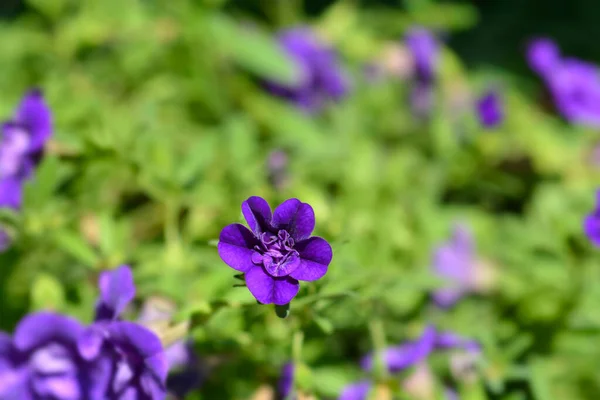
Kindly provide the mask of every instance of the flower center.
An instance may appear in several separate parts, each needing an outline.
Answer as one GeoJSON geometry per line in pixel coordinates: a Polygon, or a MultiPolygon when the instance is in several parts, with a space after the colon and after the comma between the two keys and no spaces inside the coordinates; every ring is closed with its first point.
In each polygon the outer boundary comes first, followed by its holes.
{"type": "Polygon", "coordinates": [[[300,258],[298,252],[294,249],[295,241],[286,230],[281,230],[275,235],[268,232],[264,232],[259,236],[260,244],[255,246],[252,256],[252,260],[254,264],[264,266],[267,273],[274,277],[282,277],[290,274],[300,266],[300,258]]]}

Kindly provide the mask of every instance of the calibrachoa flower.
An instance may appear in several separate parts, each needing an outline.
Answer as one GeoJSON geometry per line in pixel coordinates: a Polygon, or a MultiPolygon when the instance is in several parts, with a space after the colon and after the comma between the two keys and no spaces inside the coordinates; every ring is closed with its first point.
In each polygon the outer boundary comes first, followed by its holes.
{"type": "Polygon", "coordinates": [[[0,207],[7,207],[15,209],[20,208],[22,201],[22,187],[24,180],[30,178],[36,165],[42,156],[44,146],[52,134],[52,119],[50,111],[40,91],[36,89],[28,92],[23,98],[12,119],[3,123],[1,127],[0,150],[0,207]]]}
{"type": "Polygon", "coordinates": [[[433,33],[426,29],[421,27],[415,27],[406,34],[405,42],[412,56],[414,68],[414,80],[410,95],[410,103],[413,111],[419,118],[427,118],[434,104],[434,87],[438,69],[440,51],[439,44],[433,33]]]}
{"type": "Polygon", "coordinates": [[[272,212],[268,203],[263,198],[252,196],[242,203],[242,212],[251,230],[240,224],[232,224],[225,227],[221,232],[218,245],[218,252],[223,261],[232,268],[244,273],[246,284],[251,293],[260,303],[282,305],[288,304],[299,291],[299,281],[316,281],[325,275],[333,255],[331,246],[324,238],[310,236],[315,226],[315,216],[311,206],[294,198],[286,200],[272,212]]]}
{"type": "Polygon", "coordinates": [[[297,84],[288,86],[275,82],[268,82],[267,86],[273,94],[289,100],[293,102],[303,109],[310,112],[320,110],[328,99],[339,100],[348,93],[349,87],[347,80],[340,66],[334,51],[323,44],[310,29],[302,27],[280,32],[279,41],[284,50],[296,63],[299,74],[297,78],[297,84]]]}
{"type": "Polygon", "coordinates": [[[596,201],[595,208],[584,220],[583,228],[586,235],[591,242],[596,246],[600,247],[600,189],[596,193],[596,201]]]}
{"type": "Polygon", "coordinates": [[[458,300],[472,289],[475,276],[475,271],[477,264],[472,235],[464,225],[457,225],[454,230],[453,235],[449,242],[445,243],[435,251],[433,259],[433,272],[448,281],[449,286],[435,290],[432,297],[435,303],[439,306],[445,308],[450,307],[455,304],[458,300]]]}
{"type": "Polygon", "coordinates": [[[551,93],[556,107],[562,116],[571,122],[593,127],[600,127],[600,71],[596,65],[573,58],[561,58],[560,52],[557,46],[548,39],[536,39],[529,44],[527,56],[530,66],[542,77],[551,93]]]}
{"type": "Polygon", "coordinates": [[[431,82],[436,79],[439,62],[439,57],[440,51],[439,44],[434,34],[430,31],[422,27],[415,27],[408,32],[405,37],[406,44],[412,55],[417,79],[422,82],[431,82]]]}
{"type": "Polygon", "coordinates": [[[504,114],[502,101],[498,93],[495,91],[490,90],[478,99],[476,105],[477,114],[480,122],[485,128],[491,128],[499,126],[504,118],[504,114]]]}
{"type": "Polygon", "coordinates": [[[152,331],[136,323],[118,320],[118,317],[135,295],[135,288],[131,271],[128,266],[122,266],[115,270],[102,273],[99,280],[100,296],[96,309],[96,322],[83,333],[78,342],[80,351],[87,360],[102,360],[110,365],[109,383],[106,394],[106,398],[122,400],[141,398],[157,400],[166,398],[166,388],[165,383],[168,370],[168,364],[161,341],[152,331]]]}
{"type": "Polygon", "coordinates": [[[77,346],[77,342],[84,330],[83,326],[72,318],[48,312],[38,312],[25,317],[17,326],[13,338],[0,332],[0,398],[4,400],[27,400],[42,399],[65,400],[105,400],[105,390],[108,380],[109,365],[106,360],[100,359],[94,362],[86,361],[77,346]]]}
{"type": "Polygon", "coordinates": [[[289,362],[284,365],[282,369],[279,381],[277,387],[278,398],[282,400],[286,400],[296,398],[293,394],[293,385],[294,381],[295,367],[293,363],[289,362]]]}

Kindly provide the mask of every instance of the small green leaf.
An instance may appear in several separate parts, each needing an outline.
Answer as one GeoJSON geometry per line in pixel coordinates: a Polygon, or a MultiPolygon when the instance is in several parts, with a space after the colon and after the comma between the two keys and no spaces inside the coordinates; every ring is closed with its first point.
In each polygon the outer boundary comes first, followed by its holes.
{"type": "Polygon", "coordinates": [[[31,296],[32,308],[35,310],[40,310],[44,309],[49,310],[59,310],[64,306],[65,297],[63,288],[58,280],[53,276],[46,274],[39,274],[34,281],[31,290],[31,296]]]}
{"type": "Polygon", "coordinates": [[[55,233],[54,238],[56,245],[84,264],[91,267],[98,265],[100,260],[99,257],[93,249],[78,235],[74,233],[66,231],[55,233]]]}

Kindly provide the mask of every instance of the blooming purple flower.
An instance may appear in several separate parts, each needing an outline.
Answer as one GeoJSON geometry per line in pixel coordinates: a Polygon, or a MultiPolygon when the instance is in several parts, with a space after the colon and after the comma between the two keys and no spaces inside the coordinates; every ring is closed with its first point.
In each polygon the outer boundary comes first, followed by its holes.
{"type": "Polygon", "coordinates": [[[588,238],[595,246],[600,247],[600,189],[596,193],[596,202],[595,209],[584,219],[583,228],[585,233],[588,238]]]}
{"type": "Polygon", "coordinates": [[[16,209],[20,208],[22,201],[22,185],[24,180],[30,177],[35,166],[39,162],[45,144],[52,134],[52,119],[50,111],[40,91],[35,88],[26,94],[19,105],[13,118],[0,126],[0,207],[7,207],[16,209]]]}
{"type": "Polygon", "coordinates": [[[472,282],[475,274],[476,262],[473,240],[471,234],[464,225],[457,225],[454,230],[453,236],[449,242],[444,244],[437,249],[433,258],[433,270],[435,274],[449,281],[449,286],[435,290],[432,297],[435,303],[442,308],[447,308],[452,306],[464,295],[471,290],[472,282]]]}
{"type": "MultiPolygon", "coordinates": [[[[428,357],[434,349],[436,338],[436,333],[435,328],[431,326],[427,326],[420,337],[416,340],[397,346],[390,347],[384,350],[381,356],[384,365],[388,371],[394,373],[419,363],[428,357]]],[[[361,367],[366,370],[373,370],[375,354],[369,354],[361,360],[361,367]]]]}
{"type": "Polygon", "coordinates": [[[218,252],[223,261],[232,268],[245,274],[246,285],[252,294],[260,303],[282,305],[289,303],[299,290],[299,281],[316,281],[325,275],[333,255],[331,246],[324,238],[310,236],[315,226],[315,216],[311,206],[294,198],[287,200],[276,208],[273,213],[268,203],[263,198],[252,196],[242,203],[242,212],[251,230],[240,224],[232,224],[225,227],[221,232],[218,245],[218,252]]]}
{"type": "Polygon", "coordinates": [[[100,274],[99,285],[101,294],[96,309],[96,322],[84,331],[78,341],[79,350],[86,360],[102,360],[110,365],[109,383],[105,398],[124,400],[136,398],[164,399],[166,395],[165,383],[168,370],[168,364],[161,341],[153,332],[141,325],[126,321],[119,321],[118,317],[135,295],[135,288],[130,268],[126,266],[122,266],[115,270],[100,274]]]}
{"type": "Polygon", "coordinates": [[[436,78],[439,62],[440,46],[434,34],[430,31],[422,27],[414,27],[406,35],[405,41],[412,55],[414,62],[416,76],[419,81],[424,82],[432,82],[436,78]]]}
{"type": "Polygon", "coordinates": [[[340,100],[349,90],[349,85],[334,52],[321,43],[311,30],[306,28],[295,28],[280,32],[279,41],[283,49],[295,62],[299,71],[296,85],[289,86],[274,82],[268,82],[267,86],[273,94],[287,99],[295,103],[301,108],[310,112],[320,110],[327,99],[340,100]]]}
{"type": "Polygon", "coordinates": [[[477,100],[476,106],[477,114],[482,125],[487,128],[491,128],[499,126],[504,118],[504,114],[502,101],[498,93],[490,90],[477,100]]]}
{"type": "Polygon", "coordinates": [[[5,334],[0,334],[0,398],[7,400],[26,400],[43,399],[66,400],[105,400],[104,391],[107,384],[107,372],[109,367],[105,360],[98,360],[94,362],[87,362],[77,348],[77,340],[84,330],[83,326],[72,318],[48,312],[39,312],[25,317],[17,326],[13,338],[5,334]]]}
{"type": "Polygon", "coordinates": [[[293,385],[294,381],[295,367],[293,363],[289,362],[284,365],[281,371],[280,379],[279,379],[277,387],[278,398],[284,400],[288,400],[288,397],[294,398],[293,395],[293,385]]]}
{"type": "Polygon", "coordinates": [[[572,58],[561,58],[558,47],[547,39],[538,39],[530,44],[528,50],[529,62],[532,68],[539,73],[551,92],[555,106],[562,116],[572,123],[576,123],[596,128],[600,126],[600,71],[597,66],[590,63],[572,58]]]}
{"type": "Polygon", "coordinates": [[[366,400],[368,396],[372,386],[372,382],[368,380],[364,380],[346,386],[342,391],[341,395],[339,396],[338,400],[366,400]]]}

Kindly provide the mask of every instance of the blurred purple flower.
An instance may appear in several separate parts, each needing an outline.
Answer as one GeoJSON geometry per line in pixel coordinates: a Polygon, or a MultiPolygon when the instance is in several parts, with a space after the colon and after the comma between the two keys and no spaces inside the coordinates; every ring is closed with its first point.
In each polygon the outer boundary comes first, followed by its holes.
{"type": "Polygon", "coordinates": [[[78,349],[77,341],[85,328],[77,321],[68,317],[48,312],[41,312],[27,315],[17,326],[13,338],[0,332],[0,398],[7,400],[51,399],[56,400],[105,400],[104,392],[107,384],[109,366],[106,360],[100,359],[94,362],[87,362],[78,349]]]}
{"type": "MultiPolygon", "coordinates": [[[[434,349],[436,338],[436,330],[431,326],[427,326],[420,337],[416,340],[397,346],[386,348],[381,355],[382,361],[389,372],[394,373],[419,363],[428,357],[434,349]]],[[[374,354],[370,354],[361,359],[361,367],[365,370],[369,371],[373,369],[375,356],[374,354]]]]}
{"type": "Polygon", "coordinates": [[[503,104],[499,94],[495,91],[489,90],[482,97],[478,99],[476,106],[477,114],[482,125],[487,128],[494,128],[501,124],[504,118],[503,104]]]}
{"type": "Polygon", "coordinates": [[[600,127],[600,71],[597,66],[590,63],[572,58],[561,58],[558,48],[548,39],[539,39],[529,44],[528,55],[530,66],[539,73],[551,92],[556,109],[566,119],[571,122],[595,128],[600,127]]]}
{"type": "Polygon", "coordinates": [[[293,396],[289,398],[296,398],[293,395],[293,385],[294,381],[295,367],[293,363],[289,362],[284,365],[281,371],[280,378],[278,382],[277,389],[278,398],[282,400],[288,400],[288,396],[293,396]]]}
{"type": "Polygon", "coordinates": [[[480,352],[481,348],[480,344],[476,341],[471,339],[467,339],[452,332],[442,332],[437,334],[435,342],[435,349],[461,349],[472,352],[480,352]]]}
{"type": "Polygon", "coordinates": [[[363,380],[352,384],[347,385],[342,391],[341,395],[339,396],[338,400],[366,400],[368,396],[372,386],[372,382],[367,380],[363,380]]]}
{"type": "Polygon", "coordinates": [[[260,303],[282,305],[288,304],[299,291],[299,281],[315,281],[325,275],[333,255],[331,246],[324,238],[310,236],[315,226],[315,216],[311,206],[294,198],[287,200],[276,208],[273,213],[268,203],[260,197],[252,196],[242,203],[242,212],[251,230],[240,224],[232,224],[225,227],[221,232],[218,245],[218,252],[223,261],[232,268],[245,274],[246,285],[252,294],[260,303]]]}
{"type": "Polygon", "coordinates": [[[418,119],[427,119],[431,113],[434,103],[435,94],[433,85],[417,81],[413,83],[410,93],[410,97],[409,101],[412,112],[418,119]]]}
{"type": "Polygon", "coordinates": [[[20,208],[22,201],[22,187],[23,181],[31,177],[35,165],[39,162],[45,144],[52,134],[52,119],[50,111],[42,95],[41,91],[34,89],[25,94],[12,119],[3,123],[1,127],[0,148],[0,207],[7,207],[16,209],[20,208]]]}
{"type": "Polygon", "coordinates": [[[267,83],[267,87],[273,94],[287,99],[297,104],[300,108],[310,112],[319,111],[328,99],[338,100],[345,96],[349,90],[347,79],[334,52],[319,41],[315,34],[308,28],[301,27],[283,31],[279,35],[279,41],[284,50],[295,62],[299,71],[296,85],[288,86],[272,81],[267,83]]]}
{"type": "Polygon", "coordinates": [[[414,62],[416,76],[419,81],[430,83],[436,79],[439,64],[440,46],[434,34],[426,28],[420,27],[414,27],[406,35],[405,41],[412,55],[414,62]]]}
{"type": "Polygon", "coordinates": [[[457,392],[453,389],[449,387],[444,388],[445,400],[459,400],[459,396],[457,392]]]}
{"type": "Polygon", "coordinates": [[[594,210],[584,219],[583,227],[585,234],[588,238],[595,246],[600,247],[600,190],[597,190],[596,195],[596,202],[594,210]]]}
{"type": "Polygon", "coordinates": [[[432,296],[434,301],[439,307],[446,308],[453,306],[458,300],[471,290],[472,285],[475,274],[476,262],[473,240],[471,234],[464,225],[456,225],[451,240],[441,246],[435,251],[433,259],[433,270],[435,274],[448,281],[449,286],[434,291],[432,296]]]}
{"type": "Polygon", "coordinates": [[[153,332],[141,325],[126,321],[119,321],[118,317],[135,295],[135,288],[131,271],[128,266],[122,266],[114,270],[102,273],[99,278],[100,296],[96,309],[96,322],[81,335],[78,341],[79,350],[86,360],[102,360],[110,364],[109,384],[107,388],[106,398],[116,399],[145,398],[154,400],[164,399],[166,395],[166,380],[168,365],[165,353],[161,341],[153,332]]]}

